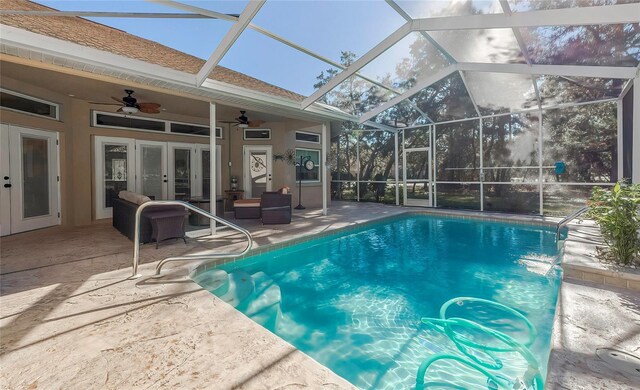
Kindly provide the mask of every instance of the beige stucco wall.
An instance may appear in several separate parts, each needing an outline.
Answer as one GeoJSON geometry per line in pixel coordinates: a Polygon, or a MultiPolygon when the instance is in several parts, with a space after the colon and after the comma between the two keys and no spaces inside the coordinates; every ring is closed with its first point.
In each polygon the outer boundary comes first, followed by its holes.
{"type": "MultiPolygon", "coordinates": [[[[108,106],[94,106],[85,101],[56,93],[43,86],[30,85],[15,79],[0,75],[0,85],[4,88],[60,104],[60,121],[52,120],[3,109],[0,112],[0,122],[13,125],[58,132],[60,143],[61,210],[63,225],[86,225],[95,221],[95,193],[94,136],[122,137],[143,140],[205,144],[210,143],[208,137],[202,137],[95,127],[91,127],[91,110],[96,110],[109,112],[113,108],[108,106]]],[[[221,145],[222,175],[222,190],[230,189],[230,174],[237,176],[242,187],[243,162],[242,157],[243,145],[271,145],[274,153],[281,153],[288,149],[298,147],[320,150],[321,146],[302,142],[295,142],[295,130],[321,133],[321,124],[288,119],[277,122],[269,122],[262,124],[261,128],[272,128],[272,139],[263,141],[243,141],[243,130],[232,126],[229,133],[228,124],[218,123],[223,129],[223,138],[216,141],[221,145]],[[231,170],[227,165],[231,160],[231,170]]],[[[295,168],[280,161],[273,162],[273,191],[285,185],[292,189],[294,206],[298,203],[297,183],[295,181],[295,168]]],[[[321,183],[303,184],[303,204],[308,207],[322,207],[321,183]]],[[[163,112],[152,118],[165,119],[208,125],[209,121],[208,117],[188,117],[163,112]]],[[[228,121],[234,118],[216,118],[220,121],[228,121]]]]}

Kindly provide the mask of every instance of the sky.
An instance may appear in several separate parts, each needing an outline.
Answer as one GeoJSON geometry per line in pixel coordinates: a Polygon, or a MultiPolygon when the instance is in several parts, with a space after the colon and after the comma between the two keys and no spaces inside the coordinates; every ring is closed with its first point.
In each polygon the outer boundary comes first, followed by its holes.
{"type": "MultiPolygon", "coordinates": [[[[341,50],[353,51],[360,57],[406,21],[384,1],[275,1],[266,2],[254,18],[253,23],[339,63],[341,50]]],[[[239,38],[222,60],[221,65],[306,96],[314,92],[313,85],[321,71],[331,68],[329,64],[302,53],[248,28],[239,38]]],[[[233,23],[227,21],[208,19],[90,18],[95,21],[169,46],[206,60],[220,42],[233,23]]],[[[139,0],[117,1],[37,0],[42,4],[59,10],[78,11],[158,12],[183,12],[174,8],[139,0]]],[[[184,3],[225,13],[241,13],[248,1],[219,1],[191,0],[184,3]]],[[[373,78],[394,70],[395,64],[388,61],[380,61],[367,67],[368,75],[373,78]]],[[[408,53],[409,42],[403,42],[393,49],[398,57],[408,53]]]]}

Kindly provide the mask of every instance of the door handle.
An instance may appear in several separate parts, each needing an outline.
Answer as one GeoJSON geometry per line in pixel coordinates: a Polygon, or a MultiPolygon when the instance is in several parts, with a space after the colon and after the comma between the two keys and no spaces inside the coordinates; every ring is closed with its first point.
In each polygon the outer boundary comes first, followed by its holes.
{"type": "Polygon", "coordinates": [[[13,186],[10,184],[4,184],[4,188],[10,188],[13,186]]]}
{"type": "Polygon", "coordinates": [[[10,179],[9,176],[4,176],[4,180],[9,180],[10,179]]]}
{"type": "Polygon", "coordinates": [[[165,183],[167,183],[169,181],[165,179],[165,180],[162,181],[165,183]]]}

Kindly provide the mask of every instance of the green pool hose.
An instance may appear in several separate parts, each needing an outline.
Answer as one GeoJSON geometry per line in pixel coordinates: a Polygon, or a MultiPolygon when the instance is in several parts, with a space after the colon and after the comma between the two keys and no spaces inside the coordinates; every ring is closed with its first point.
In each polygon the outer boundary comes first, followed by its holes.
{"type": "Polygon", "coordinates": [[[524,378],[525,386],[532,385],[534,389],[543,389],[543,379],[540,373],[538,363],[528,347],[532,345],[537,335],[535,327],[524,315],[509,307],[493,301],[470,297],[458,297],[445,302],[440,309],[440,318],[423,318],[422,322],[428,326],[443,331],[451,340],[464,357],[451,354],[437,354],[424,361],[418,371],[416,381],[416,390],[437,385],[442,386],[443,382],[424,382],[425,375],[429,367],[435,362],[441,360],[452,360],[467,366],[485,375],[490,389],[513,389],[513,383],[506,378],[493,374],[489,370],[502,370],[503,364],[493,353],[498,352],[517,352],[526,360],[529,366],[524,378]],[[526,342],[522,343],[504,333],[463,318],[446,318],[446,311],[454,303],[458,304],[465,301],[482,303],[499,308],[516,317],[524,322],[528,331],[528,337],[526,342]],[[503,343],[504,347],[491,346],[477,343],[466,337],[456,333],[453,327],[459,327],[487,334],[503,343]],[[469,349],[482,352],[493,360],[493,362],[485,362],[470,352],[469,349]]]}

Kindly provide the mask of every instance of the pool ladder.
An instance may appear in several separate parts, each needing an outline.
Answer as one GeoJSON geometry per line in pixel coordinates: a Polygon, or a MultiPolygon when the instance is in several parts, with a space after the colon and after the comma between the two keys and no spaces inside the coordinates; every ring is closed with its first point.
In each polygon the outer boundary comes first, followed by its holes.
{"type": "Polygon", "coordinates": [[[564,227],[570,222],[574,219],[578,217],[583,214],[589,210],[589,206],[585,206],[569,215],[557,223],[556,228],[556,242],[559,241],[560,237],[560,230],[564,227]]]}
{"type": "Polygon", "coordinates": [[[247,245],[241,252],[223,253],[214,253],[199,255],[178,256],[166,258],[160,261],[156,267],[155,277],[159,276],[162,268],[166,263],[176,261],[186,261],[205,260],[217,258],[232,258],[239,257],[245,254],[252,248],[253,240],[249,231],[222,218],[216,216],[187,202],[172,200],[167,201],[152,201],[146,202],[139,206],[136,212],[135,219],[134,249],[133,260],[133,266],[131,280],[142,276],[138,271],[140,248],[140,220],[142,212],[146,207],[160,205],[182,206],[194,212],[207,217],[211,220],[218,222],[230,228],[243,234],[247,239],[247,245]]]}

